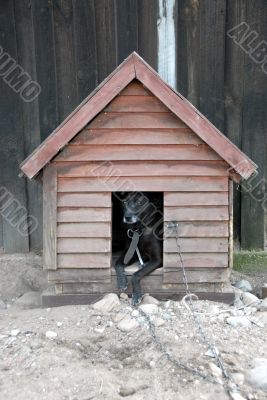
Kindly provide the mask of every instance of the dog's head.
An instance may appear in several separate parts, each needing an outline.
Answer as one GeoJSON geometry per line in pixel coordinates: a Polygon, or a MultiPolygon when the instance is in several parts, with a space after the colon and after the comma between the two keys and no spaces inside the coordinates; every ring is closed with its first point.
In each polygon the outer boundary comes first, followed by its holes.
{"type": "Polygon", "coordinates": [[[148,203],[149,203],[149,198],[148,200],[147,196],[140,192],[130,192],[122,196],[123,214],[123,222],[124,224],[133,226],[134,225],[140,225],[142,222],[142,216],[144,213],[148,203]]]}

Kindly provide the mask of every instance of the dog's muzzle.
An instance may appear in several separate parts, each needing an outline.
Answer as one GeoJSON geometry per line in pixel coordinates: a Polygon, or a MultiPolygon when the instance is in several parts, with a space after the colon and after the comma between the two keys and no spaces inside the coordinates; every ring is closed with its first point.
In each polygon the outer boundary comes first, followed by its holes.
{"type": "Polygon", "coordinates": [[[133,215],[129,216],[124,216],[123,218],[123,222],[126,224],[135,224],[139,222],[139,218],[137,216],[133,215]]]}

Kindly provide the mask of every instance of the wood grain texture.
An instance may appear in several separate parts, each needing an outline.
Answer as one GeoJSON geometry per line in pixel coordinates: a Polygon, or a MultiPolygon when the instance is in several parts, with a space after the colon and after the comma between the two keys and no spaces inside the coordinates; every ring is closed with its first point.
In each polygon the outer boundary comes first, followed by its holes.
{"type": "Polygon", "coordinates": [[[189,193],[177,192],[164,192],[164,206],[198,206],[202,205],[207,206],[211,205],[212,206],[217,205],[221,206],[222,205],[228,205],[228,192],[199,192],[194,196],[190,191],[189,193]]]}
{"type": "Polygon", "coordinates": [[[109,268],[83,269],[76,269],[78,268],[73,269],[67,268],[69,269],[59,269],[56,271],[48,271],[48,280],[51,282],[58,282],[62,283],[69,282],[96,282],[107,283],[111,281],[111,272],[109,268]]]}
{"type": "Polygon", "coordinates": [[[57,250],[58,254],[77,253],[109,253],[111,250],[111,239],[107,238],[59,238],[57,241],[57,250]]]}
{"type": "MultiPolygon", "coordinates": [[[[221,269],[210,269],[206,270],[202,269],[200,271],[194,270],[187,270],[187,279],[189,283],[210,283],[223,282],[227,282],[229,278],[229,271],[226,267],[221,269]]],[[[182,271],[166,272],[165,270],[163,277],[163,283],[183,283],[183,276],[182,271]]]]}
{"type": "MultiPolygon", "coordinates": [[[[187,268],[212,268],[210,269],[219,268],[228,268],[228,252],[225,253],[184,253],[183,258],[184,266],[187,268]]],[[[176,253],[164,253],[164,271],[169,269],[176,268],[180,268],[180,262],[176,253]]]]}
{"type": "MultiPolygon", "coordinates": [[[[179,222],[178,233],[179,237],[193,237],[197,238],[200,237],[210,238],[214,238],[218,237],[219,238],[224,237],[228,238],[229,232],[229,225],[228,221],[194,221],[190,222],[179,222]]],[[[175,237],[175,233],[171,230],[166,227],[165,230],[165,236],[169,238],[170,237],[175,237]]]]}
{"type": "Polygon", "coordinates": [[[164,220],[167,221],[225,221],[229,221],[229,211],[228,207],[224,206],[192,206],[190,207],[165,207],[164,214],[164,220]]]}
{"type": "Polygon", "coordinates": [[[91,178],[58,178],[58,192],[74,192],[105,191],[103,192],[112,191],[173,191],[197,192],[200,191],[226,191],[228,186],[228,182],[227,178],[223,177],[175,177],[171,176],[166,179],[163,177],[123,177],[91,178]]]}
{"type": "Polygon", "coordinates": [[[185,124],[179,119],[173,113],[169,112],[156,113],[152,112],[141,113],[129,112],[102,112],[89,123],[88,128],[118,128],[122,129],[133,128],[174,128],[185,127],[185,124]]]}
{"type": "Polygon", "coordinates": [[[74,237],[81,238],[111,238],[111,222],[75,222],[73,223],[59,223],[57,229],[57,237],[60,238],[76,238],[74,237]]]}
{"type": "Polygon", "coordinates": [[[111,262],[111,254],[103,253],[92,253],[84,254],[86,253],[79,254],[60,254],[57,256],[58,268],[83,268],[87,269],[96,268],[110,268],[111,262]]]}
{"type": "Polygon", "coordinates": [[[164,145],[166,146],[158,145],[108,145],[110,146],[96,145],[91,146],[89,145],[78,146],[69,145],[54,159],[57,161],[94,161],[139,160],[200,160],[221,160],[210,148],[205,145],[164,145]]]}
{"type": "Polygon", "coordinates": [[[87,144],[91,145],[96,144],[106,145],[119,144],[159,144],[163,145],[174,144],[193,144],[198,145],[203,143],[188,127],[181,127],[179,128],[148,128],[144,129],[140,128],[124,129],[106,128],[100,129],[102,128],[94,129],[86,128],[74,138],[71,142],[72,145],[76,145],[87,144]]]}
{"type": "Polygon", "coordinates": [[[234,252],[233,245],[233,181],[229,181],[229,246],[228,250],[229,254],[229,267],[232,268],[233,268],[233,250],[234,252]]]}
{"type": "MultiPolygon", "coordinates": [[[[197,238],[193,237],[191,238],[179,238],[179,242],[181,249],[182,254],[187,253],[220,253],[224,253],[228,252],[228,238],[197,238]]],[[[165,238],[164,242],[163,251],[166,253],[177,253],[177,246],[175,238],[165,238]]]]}
{"type": "Polygon", "coordinates": [[[62,208],[58,208],[57,218],[58,222],[97,222],[95,221],[104,222],[109,222],[111,219],[111,208],[81,208],[83,207],[77,208],[62,208]]]}
{"type": "Polygon", "coordinates": [[[56,239],[57,231],[57,171],[54,165],[50,164],[44,169],[43,174],[43,250],[43,265],[44,269],[53,270],[57,269],[57,237],[56,239]]]}
{"type": "MultiPolygon", "coordinates": [[[[99,177],[112,176],[126,177],[135,176],[215,176],[227,176],[227,170],[223,162],[209,161],[164,161],[130,161],[126,162],[120,161],[111,162],[107,161],[105,162],[58,162],[58,177],[91,177],[95,176],[99,177]]],[[[225,202],[223,193],[214,193],[211,199],[206,195],[201,197],[199,201],[203,198],[202,202],[206,201],[225,202]]],[[[177,195],[175,200],[179,202],[179,195],[177,195]]],[[[227,198],[227,192],[225,192],[225,198],[227,198]]],[[[99,199],[102,204],[102,200],[99,196],[99,199]]],[[[174,199],[173,195],[170,199],[174,199]]],[[[185,200],[186,196],[183,197],[185,200]]]]}
{"type": "Polygon", "coordinates": [[[148,112],[156,113],[161,112],[169,112],[169,109],[160,101],[154,96],[145,96],[141,95],[131,96],[132,97],[126,96],[121,95],[116,98],[105,108],[104,112],[137,112],[141,113],[148,112]]]}
{"type": "Polygon", "coordinates": [[[124,96],[153,96],[153,94],[143,85],[137,80],[135,79],[130,83],[121,91],[119,95],[124,96]]]}
{"type": "MultiPolygon", "coordinates": [[[[59,193],[57,199],[58,207],[95,207],[97,204],[97,207],[111,207],[111,197],[110,193],[100,192],[102,193],[59,193]]],[[[58,176],[62,176],[62,172],[58,172],[58,176]]]]}

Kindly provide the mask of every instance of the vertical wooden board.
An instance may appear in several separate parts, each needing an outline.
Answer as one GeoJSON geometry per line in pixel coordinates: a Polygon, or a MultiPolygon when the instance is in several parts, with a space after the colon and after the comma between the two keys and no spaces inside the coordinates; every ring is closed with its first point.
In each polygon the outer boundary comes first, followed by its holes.
{"type": "MultiPolygon", "coordinates": [[[[246,20],[245,11],[245,1],[241,2],[227,2],[225,47],[225,103],[225,127],[224,132],[231,141],[240,148],[242,144],[242,125],[244,88],[243,84],[244,76],[244,58],[247,57],[244,52],[226,33],[242,22],[246,20]]],[[[241,216],[240,212],[241,202],[241,194],[236,184],[234,184],[234,240],[240,242],[240,232],[241,216]]]]}
{"type": "MultiPolygon", "coordinates": [[[[16,30],[16,36],[18,52],[18,62],[31,77],[35,81],[37,80],[36,71],[36,64],[33,21],[32,14],[32,8],[28,6],[28,0],[23,0],[14,3],[15,20],[16,30]]],[[[30,232],[29,239],[30,250],[34,251],[38,251],[42,250],[42,241],[43,237],[42,232],[42,186],[38,183],[27,179],[26,182],[28,214],[37,219],[38,223],[37,228],[30,232]]],[[[40,143],[39,109],[38,98],[29,103],[21,102],[23,123],[23,137],[24,147],[26,155],[30,154],[40,143]]]]}
{"type": "Polygon", "coordinates": [[[19,252],[27,252],[29,249],[29,241],[27,229],[21,231],[19,222],[19,218],[15,218],[15,213],[18,207],[23,207],[19,213],[25,222],[27,215],[26,182],[18,177],[19,171],[19,165],[24,158],[24,151],[22,121],[21,106],[22,101],[18,93],[16,93],[2,80],[7,77],[4,72],[8,73],[10,67],[18,62],[17,46],[16,39],[14,9],[14,0],[10,1],[5,1],[0,3],[0,27],[1,47],[14,59],[13,64],[8,64],[6,68],[1,68],[0,91],[0,150],[1,170],[0,187],[5,188],[1,190],[8,191],[13,198],[13,206],[8,207],[5,212],[6,216],[2,218],[3,242],[4,251],[8,253],[19,252]],[[12,216],[14,219],[12,223],[12,216]]]}
{"type": "Polygon", "coordinates": [[[116,0],[116,20],[117,42],[117,63],[119,64],[130,54],[138,48],[138,35],[137,4],[137,0],[116,0]]]}
{"type": "Polygon", "coordinates": [[[143,59],[157,71],[157,29],[158,7],[158,1],[144,0],[137,0],[138,4],[138,52],[143,59]]]}
{"type": "Polygon", "coordinates": [[[98,83],[102,82],[103,79],[107,77],[107,75],[113,71],[117,65],[117,40],[116,36],[115,13],[115,0],[94,0],[95,7],[96,23],[96,36],[97,54],[98,76],[98,83]]]}
{"type": "MultiPolygon", "coordinates": [[[[264,249],[265,243],[264,211],[263,204],[265,193],[266,134],[267,126],[266,114],[267,102],[267,84],[266,73],[262,70],[261,65],[256,63],[252,58],[247,55],[245,59],[244,74],[244,88],[245,94],[243,98],[243,125],[242,150],[258,164],[258,175],[254,179],[250,179],[247,184],[242,184],[241,211],[241,247],[244,249],[264,249]]],[[[253,0],[246,3],[246,22],[251,29],[256,29],[259,36],[250,48],[254,48],[261,40],[267,36],[267,27],[266,23],[267,13],[266,2],[262,0],[257,1],[253,0]]],[[[254,52],[254,56],[257,56],[257,52],[254,52]]]]}
{"type": "Polygon", "coordinates": [[[76,73],[74,40],[73,17],[73,11],[72,0],[58,0],[53,3],[53,21],[54,27],[55,49],[56,73],[58,96],[57,96],[59,120],[63,121],[66,116],[70,114],[78,103],[77,96],[76,73]]]}
{"type": "Polygon", "coordinates": [[[233,181],[231,180],[229,180],[229,241],[228,239],[229,247],[229,267],[232,268],[233,268],[233,181]]]}
{"type": "Polygon", "coordinates": [[[199,2],[200,32],[200,41],[201,45],[199,70],[200,74],[199,85],[200,100],[199,101],[199,109],[216,127],[222,131],[224,130],[224,62],[225,28],[226,0],[214,0],[207,2],[199,2]]]}
{"type": "Polygon", "coordinates": [[[37,80],[41,87],[41,93],[39,97],[39,115],[41,138],[41,142],[55,129],[58,124],[57,94],[56,77],[55,48],[54,42],[53,21],[53,9],[52,2],[47,2],[47,0],[40,0],[37,2],[32,2],[32,12],[34,24],[34,32],[36,60],[36,64],[37,80]]]}
{"type": "Polygon", "coordinates": [[[178,47],[177,52],[177,90],[189,100],[194,106],[198,107],[200,92],[199,94],[200,56],[200,27],[199,6],[199,2],[193,2],[190,0],[179,0],[178,5],[178,20],[176,36],[177,46],[178,47]]]}
{"type": "Polygon", "coordinates": [[[74,46],[75,50],[76,72],[78,98],[78,102],[82,100],[89,95],[92,90],[97,86],[97,59],[96,38],[95,15],[95,11],[94,2],[91,0],[73,0],[74,24],[74,46]]]}
{"type": "Polygon", "coordinates": [[[49,164],[43,171],[43,263],[44,269],[53,270],[57,269],[57,172],[56,168],[53,164],[49,164]]]}

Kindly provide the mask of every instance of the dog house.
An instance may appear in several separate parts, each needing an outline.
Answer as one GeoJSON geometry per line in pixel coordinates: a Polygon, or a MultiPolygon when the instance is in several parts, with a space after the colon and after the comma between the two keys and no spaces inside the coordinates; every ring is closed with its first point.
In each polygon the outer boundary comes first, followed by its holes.
{"type": "MultiPolygon", "coordinates": [[[[116,279],[114,267],[113,232],[118,231],[118,215],[114,212],[116,192],[155,192],[162,197],[164,222],[177,221],[180,245],[189,284],[192,290],[203,297],[223,296],[232,264],[233,180],[238,182],[254,173],[257,166],[185,99],[165,83],[145,61],[134,52],[102,83],[80,105],[21,165],[22,172],[30,179],[42,177],[43,187],[43,249],[44,267],[48,272],[48,280],[55,285],[43,297],[44,304],[59,304],[82,303],[92,301],[105,293],[117,291],[116,279]]],[[[142,280],[143,290],[161,298],[180,295],[184,289],[175,236],[166,228],[163,239],[163,267],[156,270],[142,280]]],[[[131,275],[137,266],[127,267],[127,274],[131,275]]]]}

